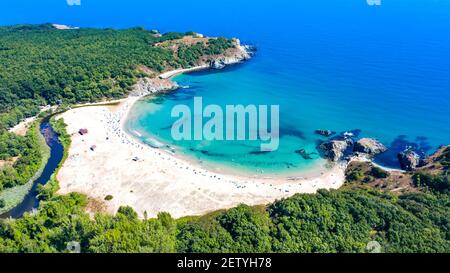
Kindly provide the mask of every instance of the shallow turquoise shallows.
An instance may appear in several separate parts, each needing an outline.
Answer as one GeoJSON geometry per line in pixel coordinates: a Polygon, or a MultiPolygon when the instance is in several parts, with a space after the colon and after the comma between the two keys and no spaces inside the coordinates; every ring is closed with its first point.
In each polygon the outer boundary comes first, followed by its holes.
{"type": "Polygon", "coordinates": [[[321,138],[313,133],[317,129],[329,129],[338,132],[359,129],[362,135],[377,138],[389,147],[390,151],[377,159],[382,165],[397,166],[396,153],[408,146],[415,146],[419,152],[430,153],[442,144],[450,144],[450,52],[450,1],[444,0],[429,1],[415,0],[381,1],[381,6],[369,6],[366,0],[254,1],[212,1],[202,0],[190,1],[172,0],[170,7],[162,1],[146,1],[130,0],[123,3],[103,0],[85,1],[78,7],[68,7],[63,0],[57,5],[54,0],[31,1],[25,6],[11,0],[9,12],[0,12],[0,24],[53,22],[85,27],[111,27],[124,28],[138,25],[163,31],[198,31],[210,36],[240,37],[242,41],[256,45],[259,51],[253,60],[217,73],[205,72],[179,76],[175,80],[188,87],[155,100],[142,101],[137,104],[127,125],[129,130],[140,132],[146,140],[155,138],[172,146],[180,154],[184,154],[215,166],[230,166],[254,172],[276,173],[284,171],[303,171],[324,162],[316,155],[316,142],[321,138]],[[258,144],[249,142],[172,142],[169,128],[174,120],[170,116],[171,107],[179,103],[191,105],[194,96],[202,96],[205,103],[223,104],[280,104],[281,140],[279,151],[270,154],[257,153],[258,144]],[[302,149],[313,159],[305,159],[297,152],[302,149]]]}
{"type": "Polygon", "coordinates": [[[361,137],[375,137],[389,147],[391,151],[377,158],[380,163],[392,167],[397,167],[396,153],[408,146],[414,146],[419,152],[430,153],[440,145],[450,143],[450,29],[450,21],[443,18],[439,8],[450,10],[448,5],[443,2],[421,9],[418,3],[409,5],[405,4],[388,4],[377,8],[362,5],[347,7],[337,6],[335,12],[321,9],[313,4],[300,7],[298,16],[267,22],[262,20],[253,33],[244,25],[234,26],[244,41],[253,42],[259,48],[256,57],[247,63],[219,71],[208,71],[179,76],[174,79],[181,85],[190,87],[161,97],[142,101],[137,104],[127,126],[141,133],[143,139],[154,138],[170,145],[179,153],[216,166],[229,166],[257,173],[275,173],[304,170],[325,163],[320,159],[316,147],[320,137],[314,134],[315,129],[327,129],[339,132],[361,129],[361,137]],[[195,96],[202,97],[204,104],[257,104],[280,104],[280,149],[272,153],[259,153],[259,143],[252,142],[194,141],[175,142],[171,137],[170,127],[176,119],[170,117],[171,108],[178,104],[191,105],[195,96]],[[397,20],[401,14],[404,21],[397,20]],[[303,155],[297,151],[304,149],[303,155]],[[345,19],[339,12],[346,14],[345,19]]]}

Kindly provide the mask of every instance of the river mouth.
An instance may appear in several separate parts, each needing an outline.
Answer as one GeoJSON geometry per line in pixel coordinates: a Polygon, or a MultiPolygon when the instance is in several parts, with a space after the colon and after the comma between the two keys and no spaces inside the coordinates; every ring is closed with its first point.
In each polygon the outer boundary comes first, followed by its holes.
{"type": "Polygon", "coordinates": [[[37,190],[39,185],[45,185],[49,181],[51,177],[54,173],[63,159],[64,149],[62,145],[59,140],[58,136],[51,126],[49,122],[49,118],[45,118],[40,125],[40,133],[43,135],[47,145],[50,147],[50,156],[41,175],[34,181],[31,189],[25,197],[22,202],[12,209],[4,214],[0,215],[0,218],[15,218],[13,219],[21,218],[26,212],[30,212],[39,207],[38,192],[37,190]]]}

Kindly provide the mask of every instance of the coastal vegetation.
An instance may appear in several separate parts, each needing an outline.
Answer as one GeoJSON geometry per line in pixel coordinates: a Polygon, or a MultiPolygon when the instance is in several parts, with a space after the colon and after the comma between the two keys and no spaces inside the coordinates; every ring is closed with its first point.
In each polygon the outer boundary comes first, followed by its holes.
{"type": "MultiPolygon", "coordinates": [[[[102,29],[86,29],[58,30],[50,24],[41,25],[20,25],[0,27],[0,161],[0,191],[26,184],[38,170],[43,160],[42,152],[42,141],[38,140],[39,128],[38,123],[34,124],[25,137],[17,136],[7,130],[25,118],[38,115],[41,107],[49,105],[69,106],[69,105],[123,97],[129,93],[138,78],[155,75],[163,71],[195,65],[199,58],[209,54],[219,54],[234,45],[230,39],[221,38],[215,39],[208,39],[206,44],[183,47],[183,54],[174,54],[173,50],[156,46],[156,44],[180,39],[194,33],[169,33],[161,35],[141,28],[133,28],[124,30],[102,29]]],[[[71,139],[60,134],[63,144],[71,139]]],[[[52,122],[54,129],[58,132],[59,122],[52,122]]]]}
{"type": "Polygon", "coordinates": [[[211,39],[207,45],[199,44],[185,46],[178,56],[174,55],[171,49],[155,46],[156,43],[182,38],[186,33],[169,33],[162,35],[156,35],[142,28],[135,28],[123,30],[103,29],[81,29],[61,31],[54,28],[49,23],[44,25],[19,25],[7,27],[0,27],[0,87],[0,123],[3,128],[11,127],[25,117],[29,117],[38,113],[38,107],[49,104],[92,102],[105,98],[119,98],[128,93],[138,78],[144,76],[138,67],[144,66],[150,71],[158,73],[168,69],[184,68],[188,66],[195,65],[199,58],[209,54],[219,54],[228,48],[233,46],[231,40],[223,38],[211,39]]]}
{"type": "MultiPolygon", "coordinates": [[[[448,168],[450,152],[447,148],[433,163],[440,168],[424,169],[411,173],[413,183],[410,190],[400,193],[375,188],[370,185],[372,181],[394,179],[388,172],[374,166],[359,166],[348,171],[346,187],[335,191],[321,191],[317,194],[300,194],[263,206],[252,207],[244,205],[228,210],[219,211],[200,217],[187,217],[175,220],[168,213],[161,213],[155,219],[139,219],[137,214],[131,207],[121,207],[115,215],[100,213],[91,216],[85,211],[89,203],[88,197],[77,193],[56,195],[59,185],[54,174],[46,185],[38,187],[40,207],[36,212],[24,214],[24,218],[0,220],[0,252],[69,252],[68,246],[74,243],[80,244],[81,251],[86,253],[163,252],[263,252],[366,252],[368,242],[379,241],[383,252],[450,252],[450,205],[448,168]]],[[[226,39],[213,39],[207,45],[200,43],[180,46],[176,53],[165,47],[160,47],[155,44],[179,39],[195,33],[168,33],[160,36],[140,28],[124,30],[111,30],[81,29],[65,31],[56,30],[50,25],[19,25],[10,27],[0,27],[0,159],[15,162],[0,167],[0,191],[26,184],[38,170],[45,158],[38,123],[34,124],[23,138],[6,131],[25,117],[37,115],[41,106],[52,104],[66,105],[84,102],[92,102],[107,98],[118,98],[126,95],[139,77],[169,69],[192,66],[204,55],[219,54],[233,45],[226,39]],[[146,66],[145,72],[139,66],[146,66]]],[[[65,130],[64,120],[51,118],[50,122],[65,149],[66,158],[71,139],[65,130]]],[[[0,200],[0,208],[6,205],[6,200],[0,200]]],[[[110,195],[105,200],[115,198],[110,195]]]]}
{"type": "Polygon", "coordinates": [[[221,53],[230,48],[234,46],[231,40],[223,38],[218,38],[209,42],[208,46],[206,46],[202,43],[198,43],[194,45],[183,45],[180,47],[178,49],[177,55],[180,62],[183,67],[195,66],[199,59],[205,56],[221,54],[221,53]]]}
{"type": "Polygon", "coordinates": [[[450,252],[450,194],[431,191],[421,187],[402,194],[379,190],[349,181],[342,190],[332,191],[321,190],[318,194],[298,194],[290,198],[277,201],[270,205],[251,207],[244,205],[228,210],[215,212],[201,217],[187,217],[176,220],[166,213],[160,213],[156,219],[139,219],[137,213],[128,207],[121,207],[115,216],[99,213],[92,218],[85,210],[88,201],[86,196],[74,193],[63,196],[52,194],[43,202],[38,212],[34,214],[27,214],[21,219],[0,221],[0,252],[67,252],[67,243],[78,242],[82,252],[95,253],[152,252],[229,252],[236,253],[259,252],[312,252],[366,252],[368,242],[375,241],[380,244],[383,252],[450,252]]]}
{"type": "Polygon", "coordinates": [[[47,150],[45,142],[39,131],[39,123],[35,122],[28,131],[25,137],[23,137],[11,134],[7,132],[2,132],[0,136],[0,152],[6,160],[7,159],[13,157],[17,157],[17,160],[13,164],[4,166],[0,170],[0,190],[22,185],[28,182],[34,175],[40,167],[44,154],[47,150]]]}
{"type": "Polygon", "coordinates": [[[31,125],[25,136],[19,136],[6,132],[0,132],[4,137],[0,142],[0,150],[3,150],[3,154],[7,160],[14,159],[11,163],[0,168],[0,213],[7,211],[22,201],[31,188],[34,180],[41,174],[50,155],[50,150],[39,130],[40,118],[31,125]],[[14,142],[10,142],[12,139],[14,142]]]}

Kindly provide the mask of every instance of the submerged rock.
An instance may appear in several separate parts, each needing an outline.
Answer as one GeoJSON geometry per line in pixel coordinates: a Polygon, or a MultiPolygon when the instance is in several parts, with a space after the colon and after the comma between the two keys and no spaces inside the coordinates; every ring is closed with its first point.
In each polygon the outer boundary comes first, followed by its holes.
{"type": "Polygon", "coordinates": [[[305,149],[301,149],[294,152],[298,154],[304,159],[307,160],[311,160],[314,158],[310,156],[315,154],[317,153],[308,153],[305,149]]]}
{"type": "Polygon", "coordinates": [[[337,133],[330,130],[317,130],[316,129],[315,134],[320,135],[325,137],[329,137],[337,133]]]}
{"type": "Polygon", "coordinates": [[[336,162],[340,160],[344,157],[347,150],[353,146],[353,141],[351,140],[331,140],[333,141],[324,142],[318,147],[324,151],[324,156],[332,161],[336,162]]]}
{"type": "Polygon", "coordinates": [[[398,154],[398,158],[402,169],[408,171],[412,171],[416,169],[420,165],[421,161],[420,156],[414,151],[410,149],[408,149],[398,154]]]}
{"type": "Polygon", "coordinates": [[[354,148],[354,152],[357,152],[367,154],[373,156],[383,153],[387,151],[387,148],[381,143],[374,139],[368,138],[362,138],[355,143],[354,148]]]}

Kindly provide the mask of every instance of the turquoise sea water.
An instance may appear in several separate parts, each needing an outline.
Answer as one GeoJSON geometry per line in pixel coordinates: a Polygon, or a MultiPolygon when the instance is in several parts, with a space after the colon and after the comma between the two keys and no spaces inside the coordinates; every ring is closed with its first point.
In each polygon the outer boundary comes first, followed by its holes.
{"type": "Polygon", "coordinates": [[[267,172],[305,170],[323,161],[315,154],[317,141],[321,139],[312,132],[317,129],[328,129],[339,132],[358,129],[362,136],[375,137],[388,146],[391,150],[377,159],[382,164],[396,167],[396,152],[412,145],[420,152],[429,153],[441,145],[450,143],[450,22],[450,1],[443,0],[429,1],[413,0],[381,1],[381,6],[369,6],[365,0],[335,1],[331,0],[291,1],[182,1],[174,0],[170,6],[152,1],[81,1],[81,7],[68,7],[64,1],[45,1],[6,1],[0,12],[0,24],[55,22],[83,27],[112,27],[121,28],[140,26],[163,31],[184,31],[193,30],[212,36],[239,37],[245,43],[250,43],[259,48],[256,57],[247,63],[212,73],[203,72],[180,76],[175,79],[182,85],[191,86],[155,100],[142,101],[138,103],[128,124],[130,131],[138,130],[145,138],[155,138],[174,147],[177,152],[209,163],[267,172]],[[267,154],[256,153],[259,144],[244,142],[173,142],[168,127],[175,121],[170,116],[170,109],[177,104],[191,104],[194,96],[202,96],[205,104],[280,104],[281,139],[279,151],[267,154]],[[312,159],[306,159],[294,152],[300,148],[311,154],[312,159]]]}

